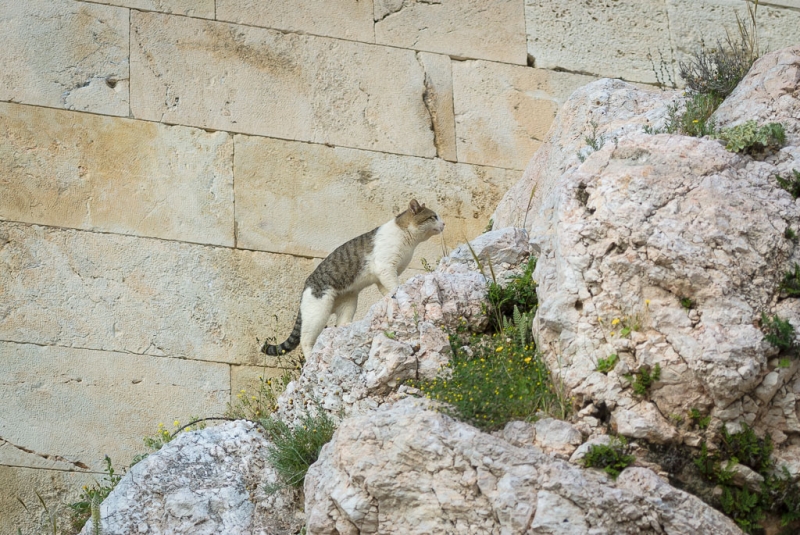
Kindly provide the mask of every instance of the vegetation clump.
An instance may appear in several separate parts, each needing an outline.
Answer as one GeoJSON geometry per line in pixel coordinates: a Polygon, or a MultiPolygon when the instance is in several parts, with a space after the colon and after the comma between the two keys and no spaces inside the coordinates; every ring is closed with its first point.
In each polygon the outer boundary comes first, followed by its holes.
{"type": "Polygon", "coordinates": [[[786,293],[790,297],[800,297],[800,265],[795,263],[792,271],[785,272],[783,280],[780,285],[780,290],[786,293]]]}
{"type": "Polygon", "coordinates": [[[488,285],[485,312],[489,320],[489,329],[485,332],[469,332],[462,326],[449,334],[452,356],[449,362],[435,379],[411,382],[428,398],[442,403],[439,410],[485,430],[500,428],[512,420],[535,420],[537,413],[547,413],[564,418],[568,409],[559,391],[554,385],[548,368],[531,337],[531,325],[538,303],[533,275],[537,259],[531,258],[524,266],[522,274],[512,278],[504,286],[493,279],[488,285]]]}
{"type": "Polygon", "coordinates": [[[795,348],[795,334],[794,327],[786,320],[782,319],[776,315],[769,317],[762,312],[761,323],[762,330],[765,334],[765,340],[782,351],[787,351],[795,348]]]}
{"type": "Polygon", "coordinates": [[[630,447],[624,437],[613,437],[609,445],[597,444],[591,445],[589,449],[581,461],[584,467],[600,468],[613,478],[616,479],[621,472],[635,461],[635,457],[630,454],[630,447]]]}
{"type": "Polygon", "coordinates": [[[116,473],[113,467],[111,459],[107,455],[104,457],[105,467],[105,474],[103,482],[97,482],[92,486],[83,486],[79,501],[71,503],[69,506],[71,510],[71,521],[72,527],[75,532],[79,532],[90,518],[92,520],[95,535],[101,533],[99,506],[117,485],[123,476],[116,473]]]}
{"type": "Polygon", "coordinates": [[[787,177],[785,178],[779,175],[775,176],[779,186],[791,194],[793,199],[800,197],[800,170],[792,170],[793,177],[787,177]]]}
{"type": "Polygon", "coordinates": [[[596,370],[604,374],[606,374],[614,369],[619,360],[618,354],[610,354],[607,358],[603,359],[603,358],[598,359],[597,363],[596,370]]]}
{"type": "Polygon", "coordinates": [[[732,152],[754,154],[770,150],[776,150],[783,146],[786,139],[784,127],[781,123],[769,123],[759,127],[753,119],[742,124],[721,130],[712,136],[726,142],[726,149],[732,152]]]}
{"type": "Polygon", "coordinates": [[[643,367],[635,373],[626,375],[625,378],[629,381],[635,394],[641,397],[647,396],[652,385],[660,379],[661,373],[661,368],[658,363],[650,371],[649,367],[643,367]]]}

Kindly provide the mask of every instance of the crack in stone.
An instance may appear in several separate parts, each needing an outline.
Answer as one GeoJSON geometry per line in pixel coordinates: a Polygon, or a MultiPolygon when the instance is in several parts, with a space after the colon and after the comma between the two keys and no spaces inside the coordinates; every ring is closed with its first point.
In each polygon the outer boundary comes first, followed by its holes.
{"type": "Polygon", "coordinates": [[[23,452],[37,456],[49,461],[55,461],[67,463],[83,470],[89,470],[91,467],[80,461],[72,461],[56,454],[48,454],[40,453],[25,447],[15,444],[8,440],[0,436],[0,445],[6,444],[23,452]]]}
{"type": "Polygon", "coordinates": [[[441,132],[436,128],[438,115],[436,109],[435,104],[437,97],[435,89],[419,53],[415,53],[415,57],[421,68],[423,73],[423,79],[424,89],[422,95],[422,100],[428,114],[430,124],[429,126],[434,138],[434,147],[436,150],[436,156],[442,158],[442,144],[443,144],[441,132]]]}

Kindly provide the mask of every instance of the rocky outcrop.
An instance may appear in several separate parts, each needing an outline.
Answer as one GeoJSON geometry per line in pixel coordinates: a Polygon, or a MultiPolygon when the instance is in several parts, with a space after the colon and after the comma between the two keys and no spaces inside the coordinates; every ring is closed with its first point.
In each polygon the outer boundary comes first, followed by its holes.
{"type": "Polygon", "coordinates": [[[731,520],[689,494],[672,488],[647,468],[629,468],[615,481],[599,470],[585,470],[547,455],[534,446],[518,447],[430,409],[424,401],[409,398],[367,414],[345,420],[305,479],[307,531],[316,535],[335,534],[553,533],[676,534],[713,533],[717,535],[742,533],[731,520]]]}
{"type": "MultiPolygon", "coordinates": [[[[277,483],[277,477],[265,458],[269,442],[249,422],[237,421],[198,431],[181,434],[158,451],[133,466],[101,506],[102,533],[106,535],[140,533],[155,535],[164,534],[272,534],[297,532],[302,524],[302,518],[295,515],[296,495],[286,489],[269,495],[264,488],[277,483]]],[[[94,533],[90,519],[81,533],[85,535],[94,533]]]]}
{"type": "Polygon", "coordinates": [[[791,176],[791,169],[800,169],[799,110],[800,46],[764,56],[715,115],[721,128],[752,119],[785,124],[788,144],[776,153],[753,157],[727,151],[716,139],[645,133],[645,125],[659,129],[676,94],[645,91],[619,81],[601,80],[577,91],[559,116],[544,147],[536,154],[522,181],[510,191],[495,213],[495,228],[526,221],[538,262],[534,277],[539,284],[540,307],[533,328],[550,366],[582,407],[591,404],[599,410],[588,414],[594,425],[601,408],[610,410],[610,423],[623,435],[659,442],[684,441],[695,446],[701,438],[694,432],[674,425],[694,408],[712,416],[712,431],[723,423],[734,429],[743,421],[790,447],[789,435],[800,431],[795,400],[800,388],[797,362],[779,369],[776,349],[766,342],[758,323],[762,313],[776,313],[800,328],[795,298],[778,302],[780,281],[793,262],[800,262],[800,247],[785,232],[800,226],[800,203],[778,185],[774,175],[791,176]],[[660,366],[661,376],[646,395],[633,395],[630,375],[660,366]],[[597,361],[617,354],[620,361],[607,375],[597,371],[597,361]],[[597,152],[586,146],[591,135],[601,147],[597,152]],[[537,190],[528,210],[531,189],[537,190]]]}

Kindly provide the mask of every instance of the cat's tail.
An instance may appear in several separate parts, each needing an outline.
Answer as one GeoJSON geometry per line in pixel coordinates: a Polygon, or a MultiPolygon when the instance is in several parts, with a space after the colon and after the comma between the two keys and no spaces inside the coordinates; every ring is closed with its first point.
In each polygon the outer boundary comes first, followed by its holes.
{"type": "Polygon", "coordinates": [[[301,338],[301,332],[302,320],[301,313],[299,310],[293,330],[287,339],[282,343],[278,345],[273,345],[268,342],[264,343],[261,349],[261,352],[271,356],[281,355],[289,352],[295,349],[299,345],[301,338]]]}

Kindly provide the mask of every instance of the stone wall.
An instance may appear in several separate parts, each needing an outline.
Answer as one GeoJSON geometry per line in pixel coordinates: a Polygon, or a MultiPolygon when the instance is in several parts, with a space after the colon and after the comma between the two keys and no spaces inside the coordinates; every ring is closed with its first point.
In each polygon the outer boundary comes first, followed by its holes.
{"type": "MultiPolygon", "coordinates": [[[[289,334],[303,280],[317,262],[339,244],[390,219],[414,196],[440,212],[448,224],[442,243],[434,240],[419,249],[408,275],[419,271],[421,257],[435,262],[444,250],[480,233],[502,195],[516,180],[545,135],[559,107],[574,89],[604,75],[644,83],[656,81],[647,54],[662,55],[675,79],[675,65],[702,38],[711,43],[735,25],[734,11],[744,14],[743,0],[429,0],[27,0],[0,2],[0,480],[0,533],[28,532],[40,521],[35,490],[52,506],[75,499],[80,487],[101,470],[104,453],[122,467],[143,450],[142,437],[153,434],[158,423],[223,413],[231,395],[263,373],[280,375],[276,363],[260,359],[257,338],[289,334]],[[32,509],[25,513],[17,496],[32,509]]],[[[760,7],[762,43],[770,50],[793,43],[800,27],[800,0],[774,0],[760,7]]],[[[378,298],[374,290],[362,298],[360,314],[378,298]]]]}

